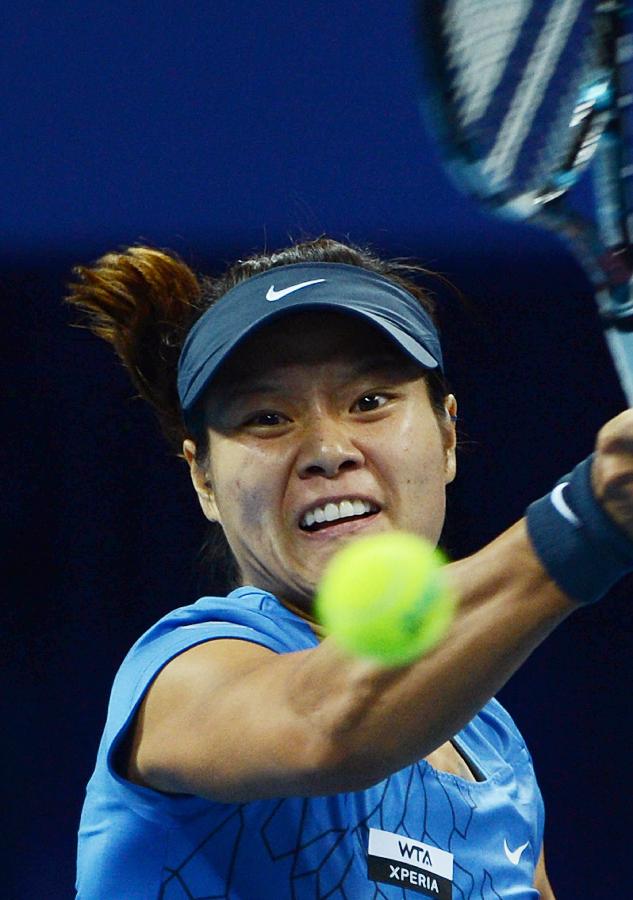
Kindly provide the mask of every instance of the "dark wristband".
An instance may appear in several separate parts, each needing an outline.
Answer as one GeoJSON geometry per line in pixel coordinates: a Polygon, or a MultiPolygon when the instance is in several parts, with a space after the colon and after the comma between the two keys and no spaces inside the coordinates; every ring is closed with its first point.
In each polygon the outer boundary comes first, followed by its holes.
{"type": "Polygon", "coordinates": [[[528,531],[536,553],[550,576],[567,595],[583,605],[597,601],[622,577],[633,570],[633,542],[609,517],[594,496],[591,483],[592,455],[575,467],[571,473],[560,480],[551,493],[531,504],[526,511],[528,531]]]}

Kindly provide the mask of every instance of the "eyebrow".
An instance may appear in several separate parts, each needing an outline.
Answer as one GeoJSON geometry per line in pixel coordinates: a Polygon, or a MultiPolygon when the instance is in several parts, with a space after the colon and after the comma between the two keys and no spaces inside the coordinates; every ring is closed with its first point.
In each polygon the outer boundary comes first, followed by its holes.
{"type": "MultiPolygon", "coordinates": [[[[382,354],[380,356],[364,360],[351,368],[345,380],[354,381],[364,376],[379,372],[384,372],[391,369],[403,367],[403,361],[400,355],[382,354]]],[[[228,402],[233,402],[251,394],[265,393],[276,394],[287,393],[278,384],[270,381],[258,381],[255,377],[249,381],[248,377],[238,384],[229,388],[227,395],[228,402]]]]}

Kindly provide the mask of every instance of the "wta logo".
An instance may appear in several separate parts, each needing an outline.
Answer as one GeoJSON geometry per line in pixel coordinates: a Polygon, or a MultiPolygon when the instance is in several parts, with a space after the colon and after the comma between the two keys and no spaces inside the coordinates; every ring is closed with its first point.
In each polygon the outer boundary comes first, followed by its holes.
{"type": "Polygon", "coordinates": [[[368,878],[378,883],[396,885],[404,889],[442,900],[452,900],[453,854],[436,847],[393,833],[371,828],[369,833],[368,856],[368,878]]]}

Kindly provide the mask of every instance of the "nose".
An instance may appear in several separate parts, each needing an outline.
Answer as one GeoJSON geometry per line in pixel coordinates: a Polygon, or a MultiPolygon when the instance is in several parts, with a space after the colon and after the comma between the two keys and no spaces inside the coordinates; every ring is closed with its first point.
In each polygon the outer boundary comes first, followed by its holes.
{"type": "Polygon", "coordinates": [[[360,468],[364,462],[364,455],[352,440],[351,436],[342,424],[321,416],[305,434],[297,459],[297,467],[300,478],[308,478],[315,475],[330,478],[334,477],[341,472],[360,468]]]}

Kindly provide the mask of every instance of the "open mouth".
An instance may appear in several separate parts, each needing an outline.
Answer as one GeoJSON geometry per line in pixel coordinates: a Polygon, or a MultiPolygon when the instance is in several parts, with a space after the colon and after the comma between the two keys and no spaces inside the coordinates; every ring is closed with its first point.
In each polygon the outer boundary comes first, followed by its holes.
{"type": "Polygon", "coordinates": [[[364,500],[345,500],[340,503],[328,503],[321,507],[317,507],[305,513],[299,524],[301,530],[308,533],[314,533],[343,526],[374,517],[380,512],[380,508],[375,504],[364,500]]]}

